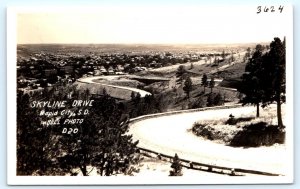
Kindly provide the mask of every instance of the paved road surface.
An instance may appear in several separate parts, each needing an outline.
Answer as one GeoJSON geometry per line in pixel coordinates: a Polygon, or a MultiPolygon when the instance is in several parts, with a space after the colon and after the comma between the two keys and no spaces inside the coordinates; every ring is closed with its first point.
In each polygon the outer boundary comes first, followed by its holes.
{"type": "Polygon", "coordinates": [[[255,115],[255,107],[240,107],[236,108],[215,110],[209,110],[205,111],[179,114],[147,119],[137,122],[131,124],[129,133],[133,135],[134,140],[140,140],[138,146],[158,152],[173,156],[176,152],[180,158],[198,162],[228,167],[249,169],[281,174],[285,174],[286,168],[284,167],[286,162],[284,158],[287,153],[284,145],[277,145],[270,147],[248,148],[235,148],[200,138],[196,136],[189,130],[195,121],[209,119],[213,119],[228,118],[229,114],[231,113],[237,117],[243,114],[247,114],[251,113],[255,115]]]}
{"type": "Polygon", "coordinates": [[[121,89],[133,91],[141,94],[141,97],[145,97],[146,95],[150,95],[152,94],[146,91],[135,88],[122,86],[111,85],[99,83],[94,81],[95,80],[103,78],[107,79],[111,78],[111,79],[115,77],[120,77],[118,76],[95,76],[93,77],[87,77],[78,79],[79,82],[88,83],[92,83],[101,85],[106,86],[108,86],[121,89]]]}

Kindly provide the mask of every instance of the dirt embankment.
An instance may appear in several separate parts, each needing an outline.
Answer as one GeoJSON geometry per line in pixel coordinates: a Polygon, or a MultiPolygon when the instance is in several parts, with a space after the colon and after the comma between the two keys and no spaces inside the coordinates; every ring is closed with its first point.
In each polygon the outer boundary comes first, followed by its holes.
{"type": "Polygon", "coordinates": [[[99,94],[99,95],[103,94],[104,89],[105,90],[107,94],[108,94],[113,97],[119,99],[129,100],[131,99],[130,95],[131,96],[132,91],[128,90],[120,89],[119,88],[108,85],[104,85],[93,83],[88,83],[76,82],[75,84],[79,90],[83,91],[88,89],[91,94],[99,94]]]}
{"type": "Polygon", "coordinates": [[[90,93],[93,94],[102,94],[104,89],[105,89],[106,93],[110,95],[115,98],[119,99],[130,100],[131,98],[131,94],[132,92],[136,93],[140,93],[141,97],[143,97],[147,95],[151,95],[152,94],[148,92],[143,90],[131,87],[114,85],[106,84],[99,81],[100,80],[104,78],[106,82],[110,81],[116,78],[118,76],[105,76],[107,77],[99,76],[95,76],[93,77],[87,77],[78,79],[76,83],[75,84],[78,88],[82,90],[89,89],[90,93]]]}

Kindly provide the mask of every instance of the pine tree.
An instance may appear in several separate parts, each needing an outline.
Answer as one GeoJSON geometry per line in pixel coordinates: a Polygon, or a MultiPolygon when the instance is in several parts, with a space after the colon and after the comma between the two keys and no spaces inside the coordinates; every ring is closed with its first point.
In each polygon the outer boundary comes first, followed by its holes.
{"type": "Polygon", "coordinates": [[[132,102],[135,98],[135,92],[133,90],[131,93],[131,100],[132,102]]]}
{"type": "Polygon", "coordinates": [[[246,52],[244,56],[244,62],[246,62],[251,56],[251,49],[249,46],[246,50],[246,52]]]}
{"type": "Polygon", "coordinates": [[[223,50],[221,56],[224,60],[226,56],[225,51],[226,50],[223,50]]]}
{"type": "Polygon", "coordinates": [[[234,62],[235,60],[233,52],[231,54],[230,60],[231,58],[231,62],[234,62]]]}
{"type": "Polygon", "coordinates": [[[194,68],[193,62],[191,62],[190,66],[190,70],[194,68]]]}
{"type": "Polygon", "coordinates": [[[87,166],[91,165],[97,168],[100,175],[107,176],[118,173],[126,173],[131,163],[135,161],[134,156],[138,141],[134,142],[132,140],[132,136],[127,134],[129,121],[127,116],[124,116],[120,110],[115,100],[109,96],[104,96],[99,98],[95,99],[93,106],[89,110],[89,115],[84,117],[84,122],[78,126],[79,130],[77,134],[70,135],[62,137],[60,141],[62,147],[64,147],[64,151],[69,151],[68,155],[62,158],[64,165],[70,169],[79,167],[84,176],[88,176],[87,166]]]}
{"type": "MultiPolygon", "coordinates": [[[[62,124],[68,117],[67,115],[61,116],[61,125],[53,125],[45,126],[40,123],[47,116],[37,116],[40,110],[30,107],[31,98],[27,94],[19,93],[17,97],[17,175],[64,175],[74,169],[79,168],[84,176],[89,176],[88,165],[97,168],[99,173],[106,176],[119,173],[127,173],[132,163],[134,163],[139,159],[135,153],[138,141],[133,142],[132,136],[127,134],[128,130],[129,119],[127,115],[123,114],[122,110],[116,100],[112,98],[108,95],[94,98],[94,102],[92,107],[86,107],[82,110],[89,112],[85,115],[77,113],[84,107],[72,107],[72,101],[67,101],[65,109],[77,112],[76,119],[84,119],[82,124],[66,125],[62,124]],[[79,132],[67,134],[62,133],[62,126],[68,130],[77,128],[79,132]]],[[[67,95],[70,91],[65,88],[58,93],[49,94],[50,100],[68,100],[67,95]]],[[[83,91],[81,96],[77,97],[88,98],[87,91],[83,91]]],[[[36,96],[37,99],[41,97],[36,96]]]]}
{"type": "Polygon", "coordinates": [[[177,70],[176,75],[177,79],[176,82],[180,84],[183,84],[183,82],[185,78],[186,72],[187,72],[184,66],[182,65],[180,65],[177,70]]]}
{"type": "Polygon", "coordinates": [[[202,77],[201,82],[201,84],[204,88],[204,95],[205,93],[205,87],[209,86],[208,85],[208,79],[206,74],[205,73],[202,77]]]}
{"type": "Polygon", "coordinates": [[[190,93],[192,89],[192,81],[190,77],[188,76],[185,81],[184,84],[184,85],[183,89],[186,94],[187,94],[187,98],[191,97],[190,96],[190,93]]]}
{"type": "Polygon", "coordinates": [[[104,87],[102,91],[102,95],[105,96],[109,95],[108,94],[106,88],[104,87]]]}
{"type": "Polygon", "coordinates": [[[212,93],[210,93],[207,98],[207,105],[206,103],[207,107],[210,107],[214,105],[214,97],[212,93]]]}
{"type": "Polygon", "coordinates": [[[43,117],[38,115],[40,114],[37,109],[31,107],[30,105],[33,99],[29,95],[22,92],[18,92],[17,97],[17,175],[31,175],[34,173],[40,175],[46,174],[47,168],[51,166],[51,161],[48,157],[52,155],[48,151],[53,145],[51,140],[52,134],[51,128],[40,124],[43,117]]]}
{"type": "Polygon", "coordinates": [[[135,103],[139,103],[141,100],[141,94],[138,92],[135,97],[135,103]]]}
{"type": "Polygon", "coordinates": [[[209,83],[209,86],[211,90],[211,94],[212,92],[212,91],[215,85],[214,77],[211,77],[211,79],[209,83]]]}
{"type": "Polygon", "coordinates": [[[217,94],[216,95],[213,100],[213,104],[216,106],[223,105],[224,104],[224,100],[221,94],[219,93],[217,94]]]}
{"type": "MultiPolygon", "coordinates": [[[[90,95],[90,90],[91,89],[87,88],[82,92],[81,97],[82,95],[82,99],[89,99],[90,95]]],[[[63,96],[64,92],[65,94],[65,90],[63,87],[60,92],[61,92],[61,93],[58,98],[61,98],[59,97],[63,96]]]]}
{"type": "Polygon", "coordinates": [[[262,75],[262,83],[264,91],[263,102],[263,106],[266,106],[271,103],[275,101],[277,105],[277,112],[278,126],[283,127],[282,117],[281,112],[281,104],[285,102],[286,84],[286,78],[285,80],[286,75],[285,71],[286,67],[286,54],[285,37],[283,41],[276,37],[270,44],[270,51],[264,55],[263,60],[262,68],[264,72],[262,75]]]}
{"type": "Polygon", "coordinates": [[[244,98],[240,101],[245,105],[246,104],[251,104],[256,105],[257,109],[256,117],[259,117],[259,109],[260,103],[262,100],[263,95],[264,91],[262,82],[262,78],[264,74],[262,71],[262,64],[263,60],[262,55],[262,50],[261,45],[256,45],[256,50],[253,54],[249,61],[246,65],[245,70],[245,72],[242,77],[242,84],[239,90],[241,93],[245,94],[244,98]]]}
{"type": "Polygon", "coordinates": [[[220,58],[216,57],[214,59],[214,64],[212,65],[218,66],[219,64],[219,59],[220,58]]]}
{"type": "Polygon", "coordinates": [[[281,112],[281,104],[285,102],[286,83],[285,78],[286,55],[285,44],[285,38],[283,42],[278,38],[276,37],[270,44],[269,52],[262,55],[262,48],[261,44],[256,46],[256,50],[253,55],[249,62],[246,66],[245,73],[242,78],[243,82],[242,87],[238,90],[246,95],[241,101],[245,104],[249,103],[257,105],[257,116],[259,116],[259,104],[262,103],[262,107],[264,107],[275,101],[277,104],[277,112],[278,126],[283,127],[282,117],[281,112]]]}
{"type": "Polygon", "coordinates": [[[182,167],[180,163],[179,157],[178,156],[176,152],[174,158],[173,156],[173,161],[171,165],[172,170],[170,172],[169,176],[182,176],[182,167]]]}

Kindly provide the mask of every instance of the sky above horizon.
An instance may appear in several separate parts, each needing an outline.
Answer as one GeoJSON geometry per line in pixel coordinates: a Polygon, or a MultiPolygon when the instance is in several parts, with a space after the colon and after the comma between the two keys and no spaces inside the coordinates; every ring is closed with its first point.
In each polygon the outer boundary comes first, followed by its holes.
{"type": "Polygon", "coordinates": [[[257,6],[237,6],[219,7],[213,6],[207,7],[193,6],[179,7],[113,7],[81,8],[62,8],[23,10],[19,10],[17,16],[17,44],[54,43],[103,44],[117,43],[136,44],[185,44],[240,43],[266,42],[271,41],[275,37],[283,38],[293,28],[289,27],[292,21],[290,7],[284,7],[281,14],[278,9],[279,6],[275,6],[275,12],[262,12],[257,15],[257,6]]]}

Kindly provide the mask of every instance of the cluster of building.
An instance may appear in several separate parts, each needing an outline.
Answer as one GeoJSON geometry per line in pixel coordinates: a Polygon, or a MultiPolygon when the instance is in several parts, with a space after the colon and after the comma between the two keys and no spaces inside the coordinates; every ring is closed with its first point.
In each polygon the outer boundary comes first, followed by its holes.
{"type": "Polygon", "coordinates": [[[98,55],[92,54],[86,55],[64,54],[53,54],[41,52],[42,53],[32,54],[29,58],[18,56],[17,61],[17,76],[18,88],[34,88],[50,86],[58,83],[67,82],[73,82],[80,77],[104,75],[112,75],[133,74],[137,72],[146,71],[150,69],[188,62],[197,61],[202,57],[197,54],[176,54],[161,52],[162,53],[142,54],[119,54],[121,53],[98,55]]]}

